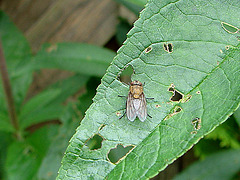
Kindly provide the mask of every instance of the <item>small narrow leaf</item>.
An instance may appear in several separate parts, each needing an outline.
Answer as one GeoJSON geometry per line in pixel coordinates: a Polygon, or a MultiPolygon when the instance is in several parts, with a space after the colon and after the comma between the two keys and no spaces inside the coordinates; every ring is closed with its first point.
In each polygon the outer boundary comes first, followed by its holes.
{"type": "Polygon", "coordinates": [[[82,87],[86,84],[89,79],[89,77],[87,76],[85,76],[77,74],[63,80],[59,81],[58,82],[54,84],[47,88],[50,89],[60,89],[61,91],[57,97],[52,101],[55,103],[63,103],[69,96],[73,95],[82,87]]]}
{"type": "Polygon", "coordinates": [[[41,93],[40,93],[32,98],[22,107],[20,117],[23,117],[27,115],[31,112],[35,110],[43,107],[49,104],[54,98],[60,94],[60,90],[58,89],[53,89],[51,90],[47,90],[41,93]]]}
{"type": "Polygon", "coordinates": [[[21,126],[19,126],[23,129],[24,129],[32,125],[46,121],[59,119],[63,112],[64,106],[59,104],[54,103],[49,105],[42,107],[38,109],[36,109],[30,112],[25,116],[20,116],[21,126]]]}
{"type": "MultiPolygon", "coordinates": [[[[32,98],[25,104],[24,104],[22,108],[19,116],[19,120],[21,123],[21,128],[25,128],[28,125],[33,124],[39,122],[38,118],[35,119],[35,116],[42,116],[47,115],[48,117],[51,113],[49,114],[48,106],[52,101],[54,99],[61,93],[60,89],[54,89],[50,90],[47,90],[39,94],[32,98]],[[40,110],[43,109],[45,110],[43,111],[40,110]],[[47,109],[47,112],[44,112],[46,111],[47,109]],[[31,121],[32,120],[34,121],[31,121]]],[[[59,104],[57,107],[55,102],[54,107],[55,105],[55,111],[59,108],[59,104]]],[[[56,116],[55,117],[56,119],[56,116]]]]}
{"type": "Polygon", "coordinates": [[[73,76],[68,78],[64,80],[58,82],[52,85],[46,90],[37,95],[28,101],[23,107],[20,114],[21,128],[25,128],[33,124],[39,123],[45,121],[55,119],[59,119],[62,113],[64,108],[62,104],[67,98],[75,93],[84,85],[85,85],[89,77],[84,76],[80,75],[75,75],[73,76]]]}
{"type": "Polygon", "coordinates": [[[48,44],[45,44],[35,57],[35,64],[36,68],[57,68],[74,72],[87,75],[102,76],[105,72],[115,54],[115,53],[107,49],[96,46],[86,44],[72,43],[61,43],[52,45],[48,44]]]}

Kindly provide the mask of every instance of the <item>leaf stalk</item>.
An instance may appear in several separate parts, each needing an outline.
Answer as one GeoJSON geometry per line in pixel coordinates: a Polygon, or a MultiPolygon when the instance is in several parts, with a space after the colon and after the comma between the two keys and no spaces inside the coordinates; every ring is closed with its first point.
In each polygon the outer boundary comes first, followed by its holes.
{"type": "Polygon", "coordinates": [[[10,81],[7,69],[6,60],[5,60],[3,51],[2,46],[1,39],[0,41],[0,70],[2,81],[3,87],[5,94],[6,99],[8,107],[8,110],[10,118],[11,123],[16,131],[17,138],[20,139],[19,126],[19,124],[17,118],[14,102],[14,100],[10,83],[10,81]]]}

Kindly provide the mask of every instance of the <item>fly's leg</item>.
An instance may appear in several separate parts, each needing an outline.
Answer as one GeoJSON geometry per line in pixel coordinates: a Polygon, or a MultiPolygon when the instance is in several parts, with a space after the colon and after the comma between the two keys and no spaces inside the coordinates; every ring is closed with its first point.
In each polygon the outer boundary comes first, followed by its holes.
{"type": "Polygon", "coordinates": [[[122,97],[127,98],[127,96],[124,96],[118,95],[118,97],[122,97]]]}
{"type": "Polygon", "coordinates": [[[148,100],[153,100],[155,98],[145,98],[148,100]]]}
{"type": "Polygon", "coordinates": [[[123,115],[120,117],[118,118],[120,119],[126,114],[126,110],[123,115]]]}
{"type": "Polygon", "coordinates": [[[150,116],[148,117],[152,118],[152,115],[151,117],[148,113],[147,116],[150,116]]]}
{"type": "MultiPolygon", "coordinates": [[[[125,96],[118,95],[118,97],[128,98],[129,97],[125,96]]],[[[120,119],[126,114],[126,110],[123,115],[120,117],[118,118],[120,119]]]]}

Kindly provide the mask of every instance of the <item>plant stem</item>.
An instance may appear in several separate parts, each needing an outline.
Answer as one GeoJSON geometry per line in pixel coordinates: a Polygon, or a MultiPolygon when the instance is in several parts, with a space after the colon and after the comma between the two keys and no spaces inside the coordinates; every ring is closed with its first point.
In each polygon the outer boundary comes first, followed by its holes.
{"type": "Polygon", "coordinates": [[[8,110],[11,122],[11,123],[15,129],[18,137],[19,134],[19,126],[16,114],[15,108],[14,101],[12,93],[12,91],[9,78],[6,64],[6,60],[5,60],[3,52],[1,40],[0,43],[0,70],[1,74],[2,82],[6,97],[7,104],[8,106],[8,110]]]}

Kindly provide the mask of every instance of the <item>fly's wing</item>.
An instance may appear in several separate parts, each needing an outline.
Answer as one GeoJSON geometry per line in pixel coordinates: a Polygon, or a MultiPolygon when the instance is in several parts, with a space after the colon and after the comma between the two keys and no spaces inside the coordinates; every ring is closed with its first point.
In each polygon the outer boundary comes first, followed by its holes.
{"type": "Polygon", "coordinates": [[[137,115],[136,112],[136,110],[134,106],[134,99],[131,93],[129,92],[126,105],[126,111],[127,117],[130,121],[134,121],[137,115]]]}
{"type": "Polygon", "coordinates": [[[146,99],[143,93],[140,95],[139,102],[137,104],[138,108],[137,109],[136,114],[138,117],[140,121],[144,122],[147,116],[147,112],[146,99]]]}

